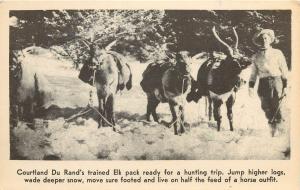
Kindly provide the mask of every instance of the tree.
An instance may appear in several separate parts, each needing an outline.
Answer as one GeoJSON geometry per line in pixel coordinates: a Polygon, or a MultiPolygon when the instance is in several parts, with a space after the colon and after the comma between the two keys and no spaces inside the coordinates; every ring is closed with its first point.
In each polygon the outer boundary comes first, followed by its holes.
{"type": "Polygon", "coordinates": [[[206,52],[213,51],[221,51],[223,47],[216,41],[212,34],[212,27],[216,26],[220,36],[229,44],[234,44],[234,37],[232,27],[236,27],[237,32],[239,36],[239,48],[246,56],[251,56],[257,49],[252,42],[252,37],[256,31],[262,28],[269,28],[274,30],[276,35],[280,43],[273,45],[283,51],[287,59],[288,64],[290,67],[291,47],[291,11],[285,10],[229,10],[231,11],[225,10],[189,10],[185,11],[179,10],[167,10],[164,18],[169,18],[170,24],[176,35],[177,47],[180,50],[186,50],[194,54],[204,51],[206,52]]]}
{"type": "Polygon", "coordinates": [[[274,46],[280,48],[285,54],[290,67],[291,43],[291,11],[285,10],[172,10],[62,10],[37,10],[35,11],[11,11],[10,16],[18,20],[14,27],[10,27],[10,40],[12,49],[19,48],[23,48],[34,44],[38,46],[48,47],[56,45],[62,46],[65,54],[71,57],[76,65],[80,64],[88,56],[85,46],[78,40],[81,38],[88,40],[98,39],[100,46],[104,46],[114,40],[118,40],[114,50],[125,55],[130,55],[143,62],[150,60],[154,61],[164,59],[167,53],[171,54],[181,50],[186,50],[194,54],[205,51],[221,51],[223,47],[214,39],[211,29],[215,25],[220,36],[230,44],[234,43],[232,27],[235,27],[239,35],[239,46],[242,52],[248,56],[252,55],[256,49],[251,40],[254,33],[261,28],[269,28],[273,29],[280,42],[274,46]]]}
{"type": "Polygon", "coordinates": [[[63,46],[66,54],[72,57],[76,64],[83,61],[87,55],[86,47],[81,43],[80,39],[92,41],[97,39],[99,45],[103,47],[113,40],[118,40],[115,49],[124,54],[129,54],[142,61],[148,60],[151,56],[164,42],[164,38],[160,38],[157,32],[157,26],[161,26],[161,23],[164,16],[164,11],[156,10],[65,10],[59,11],[11,11],[9,16],[18,18],[19,24],[15,27],[11,27],[11,40],[12,48],[22,48],[31,44],[45,47],[49,47],[55,45],[63,46]]]}

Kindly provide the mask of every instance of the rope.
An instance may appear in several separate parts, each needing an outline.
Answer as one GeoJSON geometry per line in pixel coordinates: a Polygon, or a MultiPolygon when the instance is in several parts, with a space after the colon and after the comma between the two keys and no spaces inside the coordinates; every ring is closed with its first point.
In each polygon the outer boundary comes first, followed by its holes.
{"type": "MultiPolygon", "coordinates": [[[[89,99],[88,104],[84,109],[88,108],[88,109],[84,111],[85,110],[82,110],[76,114],[73,115],[66,119],[65,120],[64,124],[74,119],[91,111],[91,109],[90,109],[93,105],[93,87],[91,87],[89,94],[89,99]]],[[[95,82],[95,77],[96,69],[94,69],[93,75],[92,86],[94,86],[95,82]]]]}
{"type": "Polygon", "coordinates": [[[93,76],[93,81],[92,85],[93,87],[95,83],[95,79],[96,69],[94,69],[93,76]]]}
{"type": "Polygon", "coordinates": [[[184,92],[184,82],[186,78],[183,78],[182,85],[181,98],[181,102],[183,106],[185,104],[183,96],[184,92]]]}
{"type": "Polygon", "coordinates": [[[95,112],[96,110],[96,114],[97,112],[101,118],[109,125],[112,127],[114,127],[114,125],[105,118],[98,110],[93,107],[91,107],[95,112]]]}
{"type": "Polygon", "coordinates": [[[93,106],[93,89],[95,85],[95,78],[96,70],[95,68],[93,72],[92,87],[90,88],[89,95],[89,99],[88,106],[91,107],[93,106]]]}
{"type": "Polygon", "coordinates": [[[180,109],[178,113],[179,117],[177,117],[177,119],[172,122],[169,126],[169,128],[179,120],[182,113],[182,111],[180,109]]]}
{"type": "Polygon", "coordinates": [[[65,123],[66,123],[75,118],[85,114],[93,110],[96,111],[96,112],[106,123],[112,127],[114,127],[114,125],[105,118],[98,110],[93,107],[88,106],[85,108],[89,108],[85,111],[81,110],[81,111],[74,115],[73,115],[67,119],[65,119],[65,123]]]}
{"type": "Polygon", "coordinates": [[[113,127],[115,126],[105,118],[98,110],[93,107],[93,89],[95,85],[95,79],[96,69],[94,69],[93,76],[92,84],[93,88],[92,86],[89,93],[89,99],[88,104],[85,109],[87,108],[87,110],[85,111],[82,110],[78,113],[72,116],[65,120],[65,123],[68,122],[73,119],[80,116],[85,114],[89,112],[93,109],[107,124],[113,127]]]}
{"type": "MultiPolygon", "coordinates": [[[[183,97],[184,91],[184,84],[185,80],[188,80],[188,78],[183,78],[182,85],[182,95],[181,93],[182,97],[181,95],[182,110],[179,110],[179,116],[182,117],[180,116],[185,113],[182,112],[185,110],[185,104],[186,104],[184,96],[183,97]]],[[[180,121],[181,125],[185,126],[184,125],[184,121],[180,119],[180,121]]],[[[189,125],[189,132],[191,129],[191,125],[189,125]]],[[[188,75],[183,75],[186,76],[190,76],[188,75]]]]}
{"type": "Polygon", "coordinates": [[[70,118],[65,119],[65,123],[71,121],[69,120],[75,119],[75,118],[85,114],[91,111],[92,110],[88,109],[85,111],[82,110],[76,114],[69,117],[70,118]]]}
{"type": "MultiPolygon", "coordinates": [[[[91,111],[92,108],[106,123],[112,127],[114,127],[114,125],[105,118],[98,110],[93,107],[93,88],[95,85],[95,79],[96,69],[94,69],[93,76],[92,86],[93,86],[90,90],[88,106],[87,107],[89,108],[88,111],[84,112],[82,115],[90,111],[91,111]]],[[[76,115],[78,115],[77,113],[76,115]]]]}

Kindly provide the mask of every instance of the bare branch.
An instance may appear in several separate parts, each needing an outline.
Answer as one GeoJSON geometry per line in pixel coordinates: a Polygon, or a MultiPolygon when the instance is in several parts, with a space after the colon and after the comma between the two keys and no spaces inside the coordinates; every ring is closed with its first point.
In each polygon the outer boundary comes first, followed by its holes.
{"type": "Polygon", "coordinates": [[[84,39],[79,39],[83,42],[84,46],[85,44],[87,48],[90,49],[90,42],[89,42],[84,39]]]}
{"type": "MultiPolygon", "coordinates": [[[[128,31],[123,31],[125,32],[121,32],[114,35],[115,39],[117,40],[121,38],[123,36],[121,35],[128,34],[128,31]]],[[[95,43],[96,43],[104,39],[102,38],[103,36],[103,35],[97,39],[92,42],[95,43]]],[[[130,34],[133,35],[135,35],[135,33],[130,34]]]]}
{"type": "Polygon", "coordinates": [[[98,38],[98,39],[93,41],[93,43],[97,43],[98,41],[102,40],[102,38],[98,38]]]}

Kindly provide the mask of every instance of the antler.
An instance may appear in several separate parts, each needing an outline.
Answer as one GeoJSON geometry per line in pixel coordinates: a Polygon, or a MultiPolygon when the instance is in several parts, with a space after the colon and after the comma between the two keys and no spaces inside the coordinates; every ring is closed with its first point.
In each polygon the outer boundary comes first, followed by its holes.
{"type": "Polygon", "coordinates": [[[117,40],[115,40],[113,41],[106,46],[105,49],[107,51],[109,51],[113,45],[114,46],[116,44],[117,40]]]}
{"type": "MultiPolygon", "coordinates": [[[[121,32],[114,35],[115,40],[108,44],[105,48],[106,50],[110,50],[112,46],[114,46],[118,40],[122,39],[121,38],[124,34],[128,34],[128,31],[123,31],[125,32],[121,32]]],[[[95,43],[101,40],[103,40],[102,38],[98,38],[98,39],[93,41],[93,43],[95,43]]],[[[133,35],[136,33],[131,33],[131,35],[133,35]]]]}
{"type": "Polygon", "coordinates": [[[238,35],[236,31],[235,27],[233,27],[233,30],[235,37],[236,42],[234,48],[237,49],[238,47],[238,35]]]}
{"type": "Polygon", "coordinates": [[[232,55],[233,51],[231,47],[226,43],[222,40],[221,39],[216,32],[215,25],[212,29],[212,31],[216,39],[227,48],[229,54],[232,55]]]}

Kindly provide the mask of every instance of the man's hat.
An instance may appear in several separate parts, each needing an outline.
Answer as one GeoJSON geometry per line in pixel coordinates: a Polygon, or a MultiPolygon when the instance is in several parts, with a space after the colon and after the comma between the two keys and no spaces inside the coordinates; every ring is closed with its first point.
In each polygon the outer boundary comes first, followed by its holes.
{"type": "Polygon", "coordinates": [[[273,42],[277,43],[277,41],[275,37],[274,31],[270,29],[263,29],[254,34],[253,39],[252,37],[252,41],[255,45],[259,46],[263,46],[262,45],[259,41],[259,37],[264,34],[270,35],[269,36],[271,40],[271,43],[275,43],[273,42]]]}

